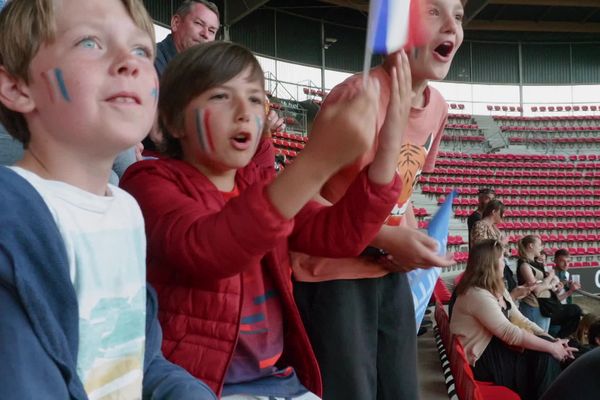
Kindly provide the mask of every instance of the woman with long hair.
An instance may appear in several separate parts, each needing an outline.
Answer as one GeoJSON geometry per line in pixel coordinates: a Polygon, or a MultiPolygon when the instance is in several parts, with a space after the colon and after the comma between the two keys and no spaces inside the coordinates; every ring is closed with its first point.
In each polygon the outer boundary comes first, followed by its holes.
{"type": "Polygon", "coordinates": [[[551,291],[559,282],[553,270],[546,272],[544,264],[535,260],[541,253],[543,249],[543,245],[539,236],[533,235],[529,235],[520,239],[518,243],[518,248],[519,258],[517,264],[517,278],[520,285],[531,286],[533,289],[530,294],[522,299],[519,306],[521,313],[541,327],[544,331],[548,332],[551,318],[543,314],[539,304],[551,298],[551,291]]]}
{"type": "Polygon", "coordinates": [[[499,200],[495,199],[488,202],[482,213],[482,219],[476,222],[470,234],[470,243],[472,247],[478,242],[485,239],[494,239],[500,241],[503,245],[507,245],[507,240],[502,231],[498,228],[498,224],[502,223],[505,209],[504,204],[499,200]]]}
{"type": "Polygon", "coordinates": [[[560,361],[571,358],[573,349],[567,346],[567,341],[555,339],[549,336],[539,327],[521,314],[505,288],[503,278],[504,257],[502,244],[498,241],[489,239],[478,242],[471,250],[464,276],[456,288],[457,299],[450,318],[450,328],[452,333],[456,335],[464,346],[465,352],[477,380],[493,382],[510,388],[518,393],[523,400],[538,399],[560,372],[560,361]]]}
{"type": "MultiPolygon", "coordinates": [[[[493,239],[501,242],[506,252],[508,244],[507,236],[497,227],[503,220],[505,208],[504,204],[500,200],[494,199],[489,201],[483,211],[481,220],[477,221],[471,231],[469,243],[472,246],[481,241],[487,239],[493,239]]],[[[518,301],[531,293],[531,287],[524,285],[518,286],[513,273],[506,262],[503,271],[505,285],[513,300],[518,301]]]]}

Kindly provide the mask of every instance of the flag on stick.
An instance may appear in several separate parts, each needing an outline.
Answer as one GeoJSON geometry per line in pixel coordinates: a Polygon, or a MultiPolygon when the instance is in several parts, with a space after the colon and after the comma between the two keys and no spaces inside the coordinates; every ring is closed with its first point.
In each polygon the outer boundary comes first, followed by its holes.
{"type": "Polygon", "coordinates": [[[397,51],[404,47],[410,49],[421,45],[425,40],[425,35],[422,27],[420,7],[420,0],[371,0],[370,3],[364,66],[363,72],[365,80],[370,66],[371,59],[373,54],[389,54],[397,51]]]}
{"type": "MultiPolygon", "coordinates": [[[[418,330],[424,316],[425,310],[433,292],[435,284],[441,273],[441,268],[437,267],[427,269],[416,269],[411,271],[407,274],[412,293],[415,310],[416,325],[418,330]]],[[[431,220],[428,226],[427,232],[429,236],[437,240],[439,248],[438,254],[442,255],[446,255],[449,227],[449,223],[452,216],[452,204],[457,192],[452,190],[448,195],[431,220]]]]}

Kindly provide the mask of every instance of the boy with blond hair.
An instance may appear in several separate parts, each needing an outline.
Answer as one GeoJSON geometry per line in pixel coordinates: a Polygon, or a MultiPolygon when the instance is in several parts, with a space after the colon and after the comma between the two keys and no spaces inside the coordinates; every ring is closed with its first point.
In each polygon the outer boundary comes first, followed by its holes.
{"type": "Polygon", "coordinates": [[[164,359],[160,349],[161,333],[156,317],[157,309],[155,295],[146,287],[144,223],[137,203],[122,190],[107,183],[112,163],[117,154],[139,142],[152,126],[157,100],[157,77],[153,66],[154,46],[153,26],[141,0],[20,0],[9,2],[0,14],[0,121],[25,148],[24,157],[13,167],[0,169],[0,299],[0,387],[13,398],[88,399],[137,399],[141,398],[216,399],[206,385],[164,359]]]}

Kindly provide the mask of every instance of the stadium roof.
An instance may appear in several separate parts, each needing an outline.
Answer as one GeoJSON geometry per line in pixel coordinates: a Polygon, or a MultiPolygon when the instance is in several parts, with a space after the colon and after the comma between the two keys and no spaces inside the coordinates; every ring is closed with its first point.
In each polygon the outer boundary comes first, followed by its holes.
{"type": "MultiPolygon", "coordinates": [[[[469,0],[465,10],[465,23],[466,39],[477,40],[538,41],[598,41],[600,30],[600,0],[469,0]]],[[[238,21],[259,7],[266,7],[343,25],[365,28],[369,0],[241,0],[223,0],[228,16],[226,23],[230,25],[238,21]]]]}

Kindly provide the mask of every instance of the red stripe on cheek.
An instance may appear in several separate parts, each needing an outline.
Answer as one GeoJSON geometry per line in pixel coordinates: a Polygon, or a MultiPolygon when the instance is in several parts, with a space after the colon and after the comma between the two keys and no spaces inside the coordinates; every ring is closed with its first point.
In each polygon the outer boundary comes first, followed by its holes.
{"type": "Polygon", "coordinates": [[[204,126],[206,135],[210,150],[213,154],[215,150],[213,140],[210,128],[210,112],[207,108],[204,112],[204,126]]]}

